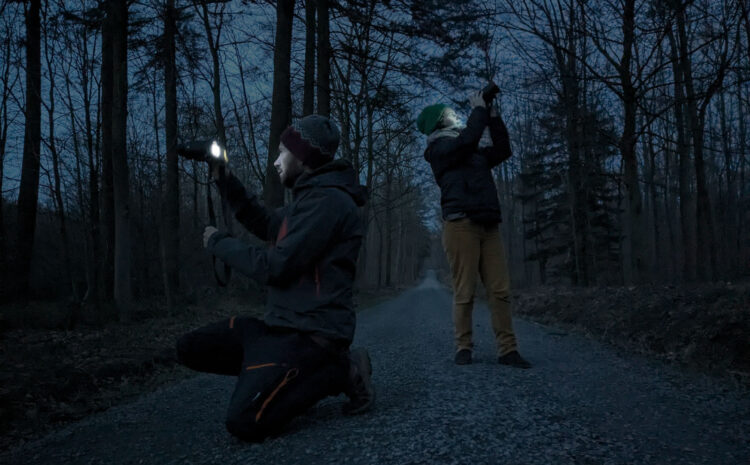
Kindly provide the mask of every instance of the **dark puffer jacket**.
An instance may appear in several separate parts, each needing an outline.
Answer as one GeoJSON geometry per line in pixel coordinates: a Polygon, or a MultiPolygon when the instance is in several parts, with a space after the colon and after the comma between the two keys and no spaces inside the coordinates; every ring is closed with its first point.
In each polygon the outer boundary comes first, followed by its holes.
{"type": "Polygon", "coordinates": [[[355,324],[352,288],[355,276],[356,263],[363,235],[363,226],[357,207],[365,204],[366,195],[350,164],[341,160],[334,160],[309,173],[302,174],[293,187],[293,201],[287,206],[274,210],[263,207],[255,195],[247,195],[241,183],[231,175],[227,180],[227,197],[237,219],[251,232],[259,238],[271,243],[269,248],[257,248],[219,231],[210,237],[208,250],[236,270],[268,286],[267,312],[264,321],[270,326],[291,328],[349,344],[353,339],[355,324]]]}
{"type": "Polygon", "coordinates": [[[475,107],[470,114],[466,127],[460,132],[438,137],[431,140],[423,156],[430,164],[441,193],[441,203],[443,219],[449,219],[465,216],[477,222],[486,224],[499,223],[502,219],[496,187],[490,169],[512,156],[507,129],[500,117],[489,118],[489,111],[483,107],[475,107]],[[489,124],[492,146],[479,148],[478,144],[484,128],[489,124]]]}

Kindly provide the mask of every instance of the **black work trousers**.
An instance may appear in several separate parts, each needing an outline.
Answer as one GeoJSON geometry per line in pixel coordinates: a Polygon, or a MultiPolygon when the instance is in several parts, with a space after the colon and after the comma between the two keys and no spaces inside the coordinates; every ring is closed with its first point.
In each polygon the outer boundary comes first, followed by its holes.
{"type": "Polygon", "coordinates": [[[259,442],[270,436],[278,435],[287,423],[325,397],[342,393],[349,375],[348,347],[334,346],[324,347],[302,332],[270,327],[260,320],[246,317],[234,317],[227,320],[205,326],[182,336],[177,343],[177,354],[179,362],[194,370],[210,373],[239,376],[231,398],[226,419],[226,427],[230,433],[246,441],[259,442]]]}

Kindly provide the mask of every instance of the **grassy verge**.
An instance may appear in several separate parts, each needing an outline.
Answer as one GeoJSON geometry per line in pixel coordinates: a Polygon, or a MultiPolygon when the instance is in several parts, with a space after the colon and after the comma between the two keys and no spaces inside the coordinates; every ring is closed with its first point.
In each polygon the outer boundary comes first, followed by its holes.
{"type": "MultiPolygon", "coordinates": [[[[0,310],[6,325],[0,337],[0,450],[20,444],[45,432],[95,412],[100,411],[166,384],[190,376],[191,372],[177,364],[174,351],[175,341],[181,335],[199,326],[238,314],[262,315],[262,305],[254,298],[234,293],[223,295],[208,289],[198,303],[186,304],[171,316],[159,302],[139,302],[135,321],[130,323],[83,324],[72,330],[59,329],[65,321],[65,313],[58,303],[35,302],[21,307],[7,307],[0,310]]],[[[101,317],[87,315],[88,322],[101,321],[101,317]]],[[[94,309],[103,312],[107,309],[94,309]]]]}
{"type": "Polygon", "coordinates": [[[710,284],[679,287],[671,286],[612,287],[606,288],[542,288],[518,291],[515,300],[513,312],[544,324],[550,324],[569,329],[635,352],[651,354],[717,374],[727,374],[750,386],[750,285],[710,284]]]}
{"type": "MultiPolygon", "coordinates": [[[[65,306],[55,302],[35,302],[22,306],[0,307],[0,401],[0,451],[37,437],[50,430],[126,401],[161,386],[192,376],[193,372],[177,364],[174,351],[175,342],[183,334],[200,326],[238,314],[262,317],[264,307],[257,295],[236,290],[224,291],[205,289],[193,304],[186,304],[173,315],[167,315],[167,309],[158,301],[140,302],[134,323],[125,324],[112,322],[112,310],[107,308],[91,309],[80,318],[85,323],[72,330],[59,329],[65,327],[70,313],[65,306]],[[111,323],[94,324],[103,320],[111,323]]],[[[402,290],[392,289],[377,291],[359,291],[355,298],[358,309],[369,308],[397,294],[402,290]]]]}

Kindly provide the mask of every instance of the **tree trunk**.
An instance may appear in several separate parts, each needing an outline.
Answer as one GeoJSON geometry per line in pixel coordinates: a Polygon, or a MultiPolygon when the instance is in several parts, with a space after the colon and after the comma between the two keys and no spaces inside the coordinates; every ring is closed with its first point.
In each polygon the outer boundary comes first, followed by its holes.
{"type": "MultiPolygon", "coordinates": [[[[739,255],[739,250],[733,250],[732,248],[736,242],[735,236],[736,232],[733,223],[733,218],[737,200],[736,196],[733,155],[730,146],[730,140],[731,136],[727,122],[727,112],[724,91],[719,95],[719,110],[722,150],[724,157],[724,167],[726,182],[726,194],[725,202],[720,203],[722,206],[721,221],[723,228],[722,238],[725,245],[724,250],[724,268],[729,276],[734,277],[738,270],[739,263],[737,259],[739,255]]],[[[738,114],[738,118],[742,118],[742,114],[738,114]]]]}
{"type": "MultiPolygon", "coordinates": [[[[59,156],[54,138],[54,117],[53,86],[50,86],[49,127],[50,140],[49,146],[53,164],[53,177],[54,188],[53,195],[58,217],[60,236],[63,252],[63,259],[66,275],[70,282],[70,289],[74,300],[78,301],[80,297],[76,285],[76,278],[72,271],[71,258],[65,213],[65,205],[62,195],[61,178],[59,166],[59,156]]],[[[74,314],[69,322],[70,327],[75,325],[77,318],[74,314]]]]}
{"type": "Polygon", "coordinates": [[[626,283],[639,283],[644,278],[645,260],[646,254],[644,236],[642,196],[638,178],[638,163],[636,151],[637,136],[636,132],[637,104],[636,90],[632,82],[631,63],[634,43],[635,19],[635,0],[625,0],[624,5],[622,28],[623,34],[623,54],[620,61],[619,72],[623,95],[623,129],[619,143],[620,150],[624,165],[624,180],[627,191],[626,213],[627,217],[626,226],[630,251],[630,260],[625,263],[626,277],[626,283]]]}
{"type": "Polygon", "coordinates": [[[666,149],[664,176],[663,203],[665,215],[665,221],[668,237],[670,265],[669,274],[673,283],[676,279],[680,273],[681,275],[679,263],[679,254],[677,248],[676,232],[674,226],[679,221],[679,209],[674,196],[669,194],[673,193],[672,178],[672,169],[673,161],[672,156],[676,156],[676,152],[671,150],[668,145],[666,149]]]}
{"type": "Polygon", "coordinates": [[[702,279],[711,281],[717,279],[716,246],[713,218],[708,191],[705,171],[704,150],[704,137],[705,125],[703,117],[696,114],[697,118],[691,118],[696,124],[692,124],[694,161],[695,165],[697,202],[696,209],[698,252],[697,262],[702,265],[699,267],[702,279]]]}
{"type": "Polygon", "coordinates": [[[212,79],[211,83],[213,98],[215,122],[217,137],[222,144],[226,144],[225,126],[221,102],[220,71],[219,51],[220,43],[221,24],[219,24],[216,38],[214,40],[212,28],[209,22],[209,15],[207,2],[201,2],[202,10],[202,18],[207,38],[212,61],[212,79]]]}
{"type": "Polygon", "coordinates": [[[665,276],[666,270],[662,269],[664,263],[661,243],[658,207],[658,200],[656,188],[656,152],[654,147],[653,136],[650,131],[647,143],[649,162],[649,167],[647,175],[647,182],[650,187],[650,206],[653,224],[653,254],[650,273],[654,276],[665,276]]]}
{"type": "MultiPolygon", "coordinates": [[[[52,188],[53,203],[55,207],[58,218],[65,276],[69,280],[71,295],[76,302],[79,298],[75,278],[72,272],[69,244],[65,214],[65,204],[62,196],[61,179],[59,165],[59,155],[55,135],[55,96],[56,92],[55,83],[56,74],[55,69],[55,57],[51,50],[53,46],[50,42],[55,39],[50,37],[50,27],[54,27],[46,21],[48,12],[46,6],[43,12],[46,25],[44,29],[45,41],[45,60],[50,79],[48,87],[47,117],[49,138],[47,144],[52,160],[53,173],[52,188]]],[[[73,313],[70,317],[68,327],[76,325],[77,314],[73,313]]]]}
{"type": "MultiPolygon", "coordinates": [[[[2,80],[3,84],[2,93],[0,101],[0,111],[1,115],[0,126],[0,278],[5,282],[9,281],[6,273],[7,261],[6,232],[4,216],[4,203],[2,195],[3,190],[4,168],[4,159],[6,151],[6,147],[8,128],[8,102],[10,95],[11,46],[12,42],[11,37],[6,37],[2,44],[3,48],[2,72],[3,76],[2,80]]],[[[4,285],[0,284],[0,302],[4,301],[6,294],[6,290],[4,285]]]]}
{"type": "Polygon", "coordinates": [[[277,157],[281,133],[291,123],[291,115],[290,66],[294,0],[279,0],[277,6],[277,12],[276,33],[274,51],[274,68],[272,106],[265,185],[264,194],[266,207],[278,207],[283,205],[284,201],[283,188],[273,164],[277,157]]]}
{"type": "MultiPolygon", "coordinates": [[[[83,59],[81,88],[83,96],[87,155],[89,170],[88,182],[89,186],[89,222],[88,226],[89,246],[87,253],[87,290],[85,298],[96,306],[99,301],[99,293],[100,277],[98,272],[99,262],[101,255],[100,221],[99,170],[94,142],[94,126],[91,113],[91,97],[89,93],[89,76],[91,63],[88,58],[88,41],[84,31],[82,39],[84,59],[83,59]]],[[[71,108],[71,122],[73,119],[72,97],[69,97],[71,108]]]]}
{"type": "Polygon", "coordinates": [[[25,298],[29,296],[31,263],[36,225],[40,163],[41,121],[41,71],[40,32],[40,0],[31,0],[26,7],[25,17],[26,31],[26,98],[23,155],[21,178],[19,189],[16,253],[15,265],[12,276],[16,283],[11,289],[18,295],[25,298]]]}
{"type": "Polygon", "coordinates": [[[569,157],[567,176],[569,211],[570,238],[572,246],[572,253],[571,282],[575,285],[588,286],[588,273],[586,269],[584,238],[585,240],[585,226],[583,222],[583,214],[581,193],[583,144],[581,140],[583,132],[581,119],[580,88],[580,79],[577,68],[577,59],[573,54],[577,48],[574,20],[575,14],[572,4],[568,13],[567,36],[567,48],[572,54],[564,54],[560,48],[555,50],[556,65],[561,76],[562,94],[561,98],[565,108],[565,126],[566,146],[569,157]]]}
{"type": "Polygon", "coordinates": [[[306,32],[305,47],[304,78],[304,89],[302,115],[305,116],[314,113],[315,75],[316,21],[316,0],[306,0],[305,5],[305,28],[306,32]]]}
{"type": "Polygon", "coordinates": [[[675,123],[677,134],[677,151],[679,158],[679,184],[680,220],[682,235],[683,267],[683,279],[688,282],[696,280],[696,246],[695,231],[692,225],[692,213],[691,206],[693,198],[690,180],[690,170],[689,147],[687,141],[686,126],[684,111],[685,100],[683,92],[684,85],[682,72],[679,63],[678,47],[672,29],[668,33],[673,73],[675,77],[674,84],[675,103],[674,107],[675,123]]]}
{"type": "Polygon", "coordinates": [[[193,170],[193,193],[192,197],[193,201],[193,230],[198,229],[198,192],[200,189],[200,183],[198,180],[198,162],[192,159],[191,163],[193,170]]]}
{"type": "Polygon", "coordinates": [[[330,57],[329,18],[329,0],[316,0],[318,17],[318,69],[318,80],[317,84],[318,94],[318,114],[328,117],[330,114],[330,57]]]}
{"type": "Polygon", "coordinates": [[[634,120],[630,123],[626,116],[625,127],[620,143],[620,149],[624,166],[624,181],[626,189],[626,233],[628,237],[628,245],[630,252],[630,260],[625,263],[626,276],[626,283],[639,283],[644,276],[645,261],[644,257],[643,224],[643,211],[642,198],[638,178],[638,164],[635,151],[634,120]]]}
{"type": "Polygon", "coordinates": [[[352,163],[355,173],[359,174],[360,169],[358,152],[352,148],[351,107],[351,93],[343,90],[348,89],[351,82],[352,64],[352,53],[349,49],[345,62],[347,67],[345,74],[341,69],[337,67],[340,84],[341,92],[340,98],[336,100],[339,113],[339,119],[341,127],[341,147],[342,157],[352,163]]]}
{"type": "MultiPolygon", "coordinates": [[[[372,191],[374,171],[374,151],[373,144],[374,140],[372,122],[373,110],[368,100],[366,103],[367,123],[366,135],[367,139],[367,158],[366,191],[369,196],[372,191]]],[[[365,227],[365,235],[359,261],[362,272],[367,274],[367,267],[369,258],[368,254],[367,239],[367,235],[369,231],[369,225],[371,221],[373,207],[371,203],[372,197],[367,201],[362,209],[362,216],[365,227]]],[[[357,137],[361,140],[360,130],[361,126],[359,108],[357,110],[357,119],[355,122],[357,137]]],[[[380,278],[378,278],[378,288],[380,285],[380,278]]],[[[355,153],[359,152],[357,147],[355,153]]]]}
{"type": "Polygon", "coordinates": [[[392,283],[391,271],[392,265],[392,257],[393,253],[392,248],[393,213],[392,196],[392,170],[390,158],[390,148],[388,143],[386,143],[385,150],[386,159],[385,161],[386,179],[384,204],[385,208],[385,224],[384,228],[385,240],[385,286],[390,287],[392,283]]]}
{"type": "Polygon", "coordinates": [[[696,259],[701,278],[705,280],[713,280],[716,276],[716,263],[715,242],[713,230],[713,222],[705,176],[704,150],[704,139],[705,119],[704,115],[700,114],[697,107],[697,99],[692,76],[692,66],[688,51],[684,8],[677,13],[677,20],[680,48],[680,65],[686,93],[689,125],[692,137],[697,199],[696,209],[697,253],[696,259]]]}
{"type": "Polygon", "coordinates": [[[128,78],[127,73],[127,37],[128,13],[126,0],[114,0],[112,7],[112,52],[113,56],[112,67],[112,153],[113,183],[115,210],[115,252],[114,299],[120,320],[126,322],[132,319],[131,256],[131,217],[129,191],[129,173],[126,140],[128,78]]]}
{"type": "Polygon", "coordinates": [[[101,203],[100,207],[103,233],[101,249],[103,253],[100,276],[103,281],[100,289],[100,300],[111,300],[113,296],[114,278],[115,222],[114,190],[113,183],[112,142],[113,92],[113,25],[110,12],[113,7],[114,0],[106,0],[104,4],[106,12],[102,27],[101,98],[101,152],[102,162],[101,203]]]}
{"type": "Polygon", "coordinates": [[[178,139],[177,96],[177,79],[175,38],[177,30],[176,25],[175,0],[167,0],[164,29],[165,105],[166,161],[166,183],[164,196],[163,215],[164,222],[162,238],[163,252],[163,267],[165,294],[169,311],[173,312],[175,308],[175,299],[179,289],[179,191],[178,162],[176,148],[178,139]]]}
{"type": "Polygon", "coordinates": [[[383,228],[379,221],[373,221],[373,224],[376,224],[378,229],[378,245],[377,268],[377,279],[376,288],[378,289],[382,288],[383,272],[384,239],[383,228]]]}
{"type": "MultiPolygon", "coordinates": [[[[744,234],[744,220],[746,213],[746,209],[741,206],[747,202],[748,187],[745,178],[746,169],[747,139],[745,116],[747,113],[742,111],[742,87],[741,80],[737,79],[738,125],[738,131],[739,135],[738,148],[740,154],[745,154],[740,157],[739,164],[738,202],[737,203],[735,222],[736,228],[736,242],[735,246],[737,253],[738,273],[747,273],[750,269],[746,266],[750,262],[745,255],[746,251],[743,246],[744,234]],[[746,264],[743,270],[742,263],[746,264]]],[[[748,37],[750,37],[750,27],[748,27],[748,37]]],[[[747,11],[744,16],[747,18],[747,11]]]]}

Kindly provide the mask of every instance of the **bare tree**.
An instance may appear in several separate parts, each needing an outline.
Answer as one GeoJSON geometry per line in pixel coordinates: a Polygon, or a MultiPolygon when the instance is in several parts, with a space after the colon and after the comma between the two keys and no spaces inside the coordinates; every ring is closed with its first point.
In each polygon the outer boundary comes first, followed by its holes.
{"type": "MultiPolygon", "coordinates": [[[[262,112],[253,108],[254,104],[248,91],[248,75],[244,56],[237,40],[233,40],[233,46],[235,58],[234,64],[237,68],[237,75],[239,79],[239,88],[240,97],[236,96],[237,91],[229,86],[228,92],[232,105],[233,114],[236,121],[236,129],[238,133],[239,144],[250,171],[261,185],[265,185],[265,155],[261,161],[261,156],[258,146],[258,130],[256,126],[257,115],[262,112]]],[[[226,75],[226,67],[224,67],[225,81],[230,82],[226,75]]]]}
{"type": "Polygon", "coordinates": [[[26,98],[23,160],[18,202],[18,223],[15,266],[13,277],[18,283],[13,289],[20,296],[27,297],[29,293],[31,262],[36,225],[40,163],[41,123],[41,93],[40,0],[32,0],[25,5],[26,43],[26,98]]]}
{"type": "Polygon", "coordinates": [[[127,100],[128,86],[127,63],[128,28],[128,9],[127,0],[113,0],[111,5],[112,49],[113,58],[112,63],[112,126],[111,133],[114,201],[115,209],[115,249],[114,300],[117,307],[119,316],[122,321],[129,321],[132,317],[131,258],[131,218],[127,145],[127,100]]]}
{"type": "Polygon", "coordinates": [[[694,76],[694,63],[689,44],[687,17],[687,9],[692,2],[678,4],[676,10],[676,24],[679,49],[679,65],[684,84],[686,103],[686,115],[691,136],[697,195],[696,216],[697,236],[697,263],[703,265],[698,268],[703,279],[715,279],[717,275],[717,265],[716,244],[713,215],[709,199],[704,156],[704,136],[707,109],[713,97],[721,88],[728,70],[736,55],[739,33],[738,24],[733,22],[732,18],[739,17],[736,5],[721,3],[720,8],[724,7],[724,17],[717,17],[709,11],[713,5],[709,3],[706,7],[709,24],[704,27],[708,42],[701,49],[706,51],[705,59],[713,65],[708,72],[705,85],[702,89],[696,89],[696,80],[694,76]],[[716,31],[715,22],[718,18],[720,26],[716,31]]]}
{"type": "Polygon", "coordinates": [[[222,107],[221,96],[220,52],[221,38],[223,26],[224,11],[226,6],[226,2],[219,2],[216,7],[215,11],[209,12],[208,6],[210,2],[207,0],[202,0],[194,3],[195,8],[202,22],[204,27],[212,61],[211,87],[213,96],[214,114],[217,136],[223,145],[226,143],[226,134],[224,118],[222,107]],[[213,26],[210,21],[211,16],[215,16],[217,20],[213,26]]]}
{"type": "Polygon", "coordinates": [[[168,307],[172,312],[175,307],[175,298],[179,290],[179,191],[178,163],[176,149],[178,137],[177,120],[177,78],[175,36],[177,32],[175,0],[167,0],[164,15],[164,77],[166,152],[166,182],[163,207],[164,217],[162,240],[163,254],[163,272],[164,284],[168,307]]]}
{"type": "Polygon", "coordinates": [[[102,267],[99,180],[100,161],[99,150],[99,140],[100,128],[97,122],[99,118],[96,112],[101,109],[97,96],[99,90],[96,74],[95,64],[97,60],[99,31],[102,27],[102,21],[96,10],[75,11],[69,3],[58,2],[59,13],[65,21],[63,31],[64,48],[69,52],[63,55],[66,62],[63,72],[65,84],[65,103],[69,120],[68,128],[71,136],[75,161],[75,182],[78,203],[86,232],[84,241],[85,259],[85,268],[87,291],[80,297],[87,303],[98,306],[102,267]],[[88,179],[84,180],[84,168],[88,169],[88,179]],[[77,114],[82,107],[84,116],[77,114]],[[86,184],[89,190],[85,191],[86,184]]]}
{"type": "Polygon", "coordinates": [[[697,247],[694,228],[692,226],[694,222],[691,206],[694,198],[691,190],[690,157],[687,135],[688,130],[684,112],[686,104],[686,100],[684,96],[684,79],[681,67],[679,65],[679,52],[672,26],[668,30],[668,36],[670,47],[670,60],[673,72],[674,102],[673,107],[676,136],[676,151],[679,158],[678,169],[680,208],[680,219],[682,238],[683,265],[682,269],[683,279],[690,281],[696,279],[696,251],[697,247]]]}
{"type": "Polygon", "coordinates": [[[274,44],[274,58],[273,91],[270,129],[264,193],[265,204],[270,207],[277,207],[283,205],[284,201],[283,190],[273,164],[279,154],[278,149],[281,133],[290,124],[292,106],[290,84],[290,71],[292,28],[294,8],[294,0],[279,0],[277,4],[276,21],[276,36],[274,44]]]}
{"type": "MultiPolygon", "coordinates": [[[[3,39],[0,43],[2,58],[0,62],[0,73],[2,81],[2,87],[0,97],[0,276],[6,277],[5,271],[7,265],[6,228],[3,209],[4,203],[2,199],[6,148],[8,139],[8,131],[11,123],[9,111],[9,106],[12,92],[19,78],[19,72],[14,72],[11,57],[14,41],[13,28],[14,14],[8,11],[3,17],[3,39]]],[[[0,286],[0,293],[4,293],[4,286],[0,286]]],[[[3,5],[4,12],[7,5],[3,5]]]]}
{"type": "Polygon", "coordinates": [[[314,113],[315,81],[315,60],[316,38],[316,0],[306,0],[305,5],[305,29],[306,33],[305,44],[304,81],[303,107],[302,112],[303,116],[314,113]]]}
{"type": "Polygon", "coordinates": [[[317,92],[318,104],[317,111],[319,115],[330,116],[330,62],[331,56],[330,52],[329,23],[329,0],[316,0],[318,17],[318,26],[317,31],[318,35],[317,62],[317,92]]]}
{"type": "Polygon", "coordinates": [[[587,66],[585,62],[589,54],[587,40],[579,31],[584,29],[584,18],[576,0],[557,2],[542,0],[524,0],[520,2],[507,2],[507,6],[519,23],[510,29],[529,34],[542,42],[548,51],[540,57],[534,46],[525,46],[520,38],[513,38],[521,52],[537,70],[542,79],[549,80],[564,115],[564,140],[567,157],[567,180],[570,241],[572,245],[572,280],[574,284],[588,285],[591,277],[591,255],[587,251],[593,248],[588,230],[589,220],[586,168],[590,163],[589,156],[591,152],[586,149],[584,139],[586,131],[583,125],[586,112],[586,84],[587,66]],[[548,56],[554,68],[552,72],[548,71],[549,63],[543,56],[548,56]]]}
{"type": "MultiPolygon", "coordinates": [[[[47,2],[42,10],[44,43],[44,55],[48,81],[48,92],[47,101],[43,103],[47,111],[48,137],[45,143],[52,160],[53,178],[50,182],[53,202],[57,214],[63,253],[63,259],[65,274],[69,282],[73,298],[76,302],[79,298],[75,278],[72,271],[68,231],[66,220],[65,205],[62,194],[62,182],[60,170],[60,157],[55,130],[56,113],[55,115],[57,68],[57,61],[60,57],[55,55],[59,33],[57,20],[49,17],[49,3],[47,2]]],[[[71,315],[70,326],[74,325],[76,321],[76,315],[71,315]]]]}
{"type": "Polygon", "coordinates": [[[115,268],[115,209],[113,175],[113,160],[112,129],[113,107],[113,58],[114,27],[110,11],[113,7],[112,0],[107,0],[102,4],[105,10],[101,30],[101,61],[100,84],[101,91],[100,98],[100,124],[99,135],[101,155],[101,203],[98,207],[101,213],[102,228],[102,252],[101,269],[99,275],[102,280],[100,288],[100,300],[110,300],[113,296],[115,268]]]}

